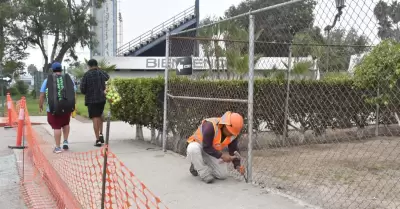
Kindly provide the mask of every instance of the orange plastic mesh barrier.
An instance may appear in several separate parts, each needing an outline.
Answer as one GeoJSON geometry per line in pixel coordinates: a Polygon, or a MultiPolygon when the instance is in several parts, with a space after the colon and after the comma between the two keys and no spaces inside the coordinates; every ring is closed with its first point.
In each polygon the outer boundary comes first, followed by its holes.
{"type": "MultiPolygon", "coordinates": [[[[25,108],[25,137],[28,147],[24,151],[24,163],[19,163],[19,167],[22,186],[22,192],[28,208],[59,208],[76,209],[80,208],[89,209],[97,209],[101,208],[103,168],[105,147],[95,150],[81,153],[67,152],[57,155],[51,152],[54,144],[53,139],[48,141],[40,136],[32,127],[27,108],[25,108]],[[24,167],[22,172],[20,167],[24,167]]],[[[113,152],[109,151],[108,152],[105,198],[105,209],[126,209],[130,208],[151,209],[167,209],[165,205],[119,160],[113,152]]],[[[16,109],[19,110],[19,102],[16,109]]]]}

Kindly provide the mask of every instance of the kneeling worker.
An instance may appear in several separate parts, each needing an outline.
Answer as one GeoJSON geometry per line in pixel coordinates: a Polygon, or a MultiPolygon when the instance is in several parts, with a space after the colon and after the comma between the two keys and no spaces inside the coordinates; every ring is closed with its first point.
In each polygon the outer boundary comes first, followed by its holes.
{"type": "Polygon", "coordinates": [[[213,182],[215,178],[220,180],[227,178],[228,174],[228,163],[232,162],[235,169],[241,172],[240,167],[240,159],[234,156],[234,152],[238,150],[238,142],[237,138],[243,127],[243,117],[239,114],[228,111],[220,118],[210,118],[203,120],[201,124],[192,136],[187,140],[188,144],[187,149],[187,156],[191,163],[190,171],[193,176],[199,176],[204,182],[209,183],[213,182]],[[228,147],[229,153],[222,153],[223,149],[228,147]]]}

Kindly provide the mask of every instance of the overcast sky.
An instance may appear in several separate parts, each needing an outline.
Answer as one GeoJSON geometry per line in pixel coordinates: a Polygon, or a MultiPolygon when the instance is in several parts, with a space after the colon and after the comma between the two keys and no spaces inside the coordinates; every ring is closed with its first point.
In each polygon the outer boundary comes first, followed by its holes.
{"type": "MultiPolygon", "coordinates": [[[[195,0],[147,0],[143,1],[131,0],[120,0],[120,8],[123,20],[123,42],[126,43],[168,19],[188,8],[194,5],[195,0]]],[[[344,14],[338,26],[351,25],[355,26],[357,30],[369,36],[376,44],[376,23],[374,18],[369,18],[373,16],[372,8],[370,8],[372,1],[374,6],[378,0],[347,0],[347,6],[344,11],[344,14]],[[365,19],[371,19],[371,21],[365,21],[365,19]]],[[[230,6],[239,4],[242,0],[200,0],[200,19],[210,16],[222,16],[230,6]]],[[[318,0],[316,20],[316,24],[322,28],[331,23],[336,12],[334,5],[334,0],[318,0]]],[[[43,65],[43,59],[39,49],[30,49],[28,52],[30,53],[29,58],[25,61],[26,65],[34,64],[40,69],[43,65]]],[[[89,58],[89,51],[80,49],[78,52],[79,59],[89,58]]],[[[49,39],[49,49],[51,46],[51,36],[49,39]]]]}

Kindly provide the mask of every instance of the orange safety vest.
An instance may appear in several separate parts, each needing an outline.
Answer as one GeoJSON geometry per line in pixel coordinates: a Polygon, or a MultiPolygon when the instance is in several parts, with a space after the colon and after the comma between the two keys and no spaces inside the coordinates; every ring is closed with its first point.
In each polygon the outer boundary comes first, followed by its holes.
{"type": "Polygon", "coordinates": [[[214,149],[221,151],[237,138],[234,136],[227,137],[222,141],[222,125],[226,124],[225,119],[226,121],[226,117],[225,115],[221,118],[210,118],[203,120],[201,124],[191,137],[189,137],[187,141],[188,143],[195,142],[202,144],[203,141],[202,126],[205,121],[211,122],[213,125],[215,133],[214,135],[213,144],[214,149]]]}

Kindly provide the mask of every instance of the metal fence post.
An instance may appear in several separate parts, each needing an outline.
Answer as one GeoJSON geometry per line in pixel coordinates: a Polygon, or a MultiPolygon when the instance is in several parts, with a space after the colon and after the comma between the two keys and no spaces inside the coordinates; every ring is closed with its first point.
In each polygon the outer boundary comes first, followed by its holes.
{"type": "Polygon", "coordinates": [[[289,48],[288,66],[287,75],[287,79],[286,94],[285,103],[284,118],[283,143],[285,143],[288,133],[288,122],[289,106],[290,88],[290,73],[292,66],[292,45],[290,45],[289,48]]]}
{"type": "Polygon", "coordinates": [[[247,182],[252,182],[252,157],[253,151],[252,153],[253,143],[253,103],[254,81],[254,29],[254,16],[250,14],[249,19],[249,71],[248,92],[248,136],[249,140],[248,145],[248,153],[247,174],[247,182]]]}
{"type": "Polygon", "coordinates": [[[104,153],[104,157],[102,179],[102,186],[101,205],[101,209],[103,209],[105,208],[106,188],[107,174],[107,170],[108,162],[107,164],[108,158],[108,151],[109,143],[110,127],[111,115],[111,111],[108,111],[106,129],[106,135],[104,153]]]}
{"type": "Polygon", "coordinates": [[[2,106],[1,104],[2,111],[1,109],[2,115],[2,117],[5,117],[5,104],[4,106],[5,101],[5,97],[4,93],[5,83],[3,79],[3,70],[1,64],[0,65],[0,75],[1,81],[0,79],[1,91],[1,102],[2,106]]]}
{"type": "MultiPolygon", "coordinates": [[[[375,126],[375,136],[378,137],[379,135],[379,125],[380,109],[380,104],[378,103],[376,103],[376,116],[375,123],[376,121],[375,126]]],[[[378,83],[377,94],[378,99],[380,96],[380,90],[379,85],[378,83]]]]}
{"type": "Polygon", "coordinates": [[[169,41],[170,36],[170,32],[167,32],[166,37],[166,44],[165,55],[166,63],[165,67],[164,86],[164,98],[163,117],[163,126],[162,143],[162,147],[164,152],[166,152],[167,132],[168,134],[167,127],[167,107],[168,94],[167,96],[168,90],[168,83],[169,65],[169,51],[170,39],[169,41]]]}

